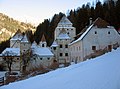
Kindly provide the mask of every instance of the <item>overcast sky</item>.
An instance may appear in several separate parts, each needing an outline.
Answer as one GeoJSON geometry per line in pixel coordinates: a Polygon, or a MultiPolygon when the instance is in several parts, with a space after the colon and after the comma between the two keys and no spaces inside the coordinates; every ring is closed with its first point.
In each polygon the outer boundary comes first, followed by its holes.
{"type": "Polygon", "coordinates": [[[91,2],[92,5],[93,0],[0,0],[0,12],[5,14],[15,19],[25,22],[31,22],[33,24],[37,24],[44,21],[44,19],[48,19],[52,17],[55,13],[58,14],[60,12],[62,12],[66,14],[68,10],[74,9],[78,9],[76,8],[83,6],[81,5],[88,3],[86,2],[91,2]]]}

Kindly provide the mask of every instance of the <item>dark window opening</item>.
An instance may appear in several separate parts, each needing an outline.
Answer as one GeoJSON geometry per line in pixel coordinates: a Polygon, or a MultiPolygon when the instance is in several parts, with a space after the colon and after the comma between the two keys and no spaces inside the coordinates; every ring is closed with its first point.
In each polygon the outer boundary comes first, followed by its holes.
{"type": "Polygon", "coordinates": [[[44,47],[44,44],[42,44],[42,47],[44,47]]]}
{"type": "Polygon", "coordinates": [[[62,45],[60,45],[60,48],[62,48],[62,45]]]}
{"type": "Polygon", "coordinates": [[[92,46],[92,50],[96,50],[96,46],[92,46]]]}
{"type": "Polygon", "coordinates": [[[56,50],[56,47],[53,47],[54,50],[56,50]]]}
{"type": "Polygon", "coordinates": [[[95,31],[95,34],[97,34],[97,31],[95,31]]]}
{"type": "Polygon", "coordinates": [[[61,56],[64,54],[60,53],[60,57],[61,56]]]}
{"type": "Polygon", "coordinates": [[[68,53],[65,53],[65,56],[68,56],[68,53]]]}
{"type": "Polygon", "coordinates": [[[68,45],[66,43],[65,48],[68,48],[68,45]]]}
{"type": "Polygon", "coordinates": [[[107,33],[110,34],[110,32],[107,33]]]}

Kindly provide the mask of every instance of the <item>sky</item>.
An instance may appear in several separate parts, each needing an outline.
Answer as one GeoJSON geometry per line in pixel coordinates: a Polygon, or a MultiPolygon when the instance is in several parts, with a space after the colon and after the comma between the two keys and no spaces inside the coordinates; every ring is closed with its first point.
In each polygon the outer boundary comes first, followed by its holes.
{"type": "Polygon", "coordinates": [[[57,13],[61,12],[66,14],[68,11],[69,10],[74,9],[78,9],[76,8],[83,6],[81,5],[88,3],[86,2],[91,2],[91,5],[93,1],[97,1],[95,0],[0,0],[0,13],[3,13],[17,20],[24,22],[32,23],[33,25],[37,25],[42,22],[43,22],[45,18],[46,19],[53,18],[51,17],[55,15],[53,14],[59,14],[57,13]]]}

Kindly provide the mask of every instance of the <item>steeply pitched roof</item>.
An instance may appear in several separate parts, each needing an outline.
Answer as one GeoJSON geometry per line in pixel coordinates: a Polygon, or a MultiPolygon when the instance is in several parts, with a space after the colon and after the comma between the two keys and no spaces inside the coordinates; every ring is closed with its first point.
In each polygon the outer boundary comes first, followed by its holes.
{"type": "Polygon", "coordinates": [[[54,41],[51,46],[52,47],[57,47],[59,45],[55,42],[57,41],[54,41]]]}
{"type": "Polygon", "coordinates": [[[22,39],[21,42],[29,42],[27,35],[25,34],[22,39]]]}
{"type": "Polygon", "coordinates": [[[107,26],[111,25],[104,20],[99,17],[93,22],[94,26],[97,26],[99,28],[107,28],[107,26]]]}
{"type": "Polygon", "coordinates": [[[10,53],[6,56],[10,55],[8,56],[20,56],[20,48],[7,48],[1,53],[4,54],[7,52],[8,52],[10,53]]]}
{"type": "Polygon", "coordinates": [[[20,40],[24,37],[23,36],[21,32],[19,28],[18,30],[15,34],[10,40],[20,40]]]}
{"type": "Polygon", "coordinates": [[[42,48],[38,46],[37,46],[32,49],[33,53],[34,54],[39,55],[41,57],[52,57],[54,55],[50,50],[49,48],[42,48]]]}
{"type": "Polygon", "coordinates": [[[70,45],[75,43],[83,39],[91,29],[93,26],[97,26],[97,28],[108,28],[109,24],[110,23],[108,23],[104,20],[98,17],[93,23],[94,24],[90,25],[86,30],[86,27],[83,31],[82,36],[80,33],[80,37],[76,40],[71,43],[70,44],[70,45]]]}
{"type": "Polygon", "coordinates": [[[46,40],[44,35],[43,33],[41,40],[41,42],[46,42],[46,40]]]}
{"type": "Polygon", "coordinates": [[[66,32],[64,28],[60,31],[60,33],[57,38],[58,39],[70,39],[70,38],[66,32]]]}
{"type": "Polygon", "coordinates": [[[58,24],[59,25],[72,25],[72,24],[68,18],[64,15],[58,24]]]}

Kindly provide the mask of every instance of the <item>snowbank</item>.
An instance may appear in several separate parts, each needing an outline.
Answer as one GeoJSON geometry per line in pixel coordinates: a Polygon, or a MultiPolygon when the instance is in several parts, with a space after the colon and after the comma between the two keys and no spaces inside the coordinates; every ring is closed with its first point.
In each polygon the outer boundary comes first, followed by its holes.
{"type": "Polygon", "coordinates": [[[52,71],[50,72],[45,74],[36,76],[29,79],[13,83],[0,87],[0,89],[120,89],[120,48],[116,50],[114,50],[110,53],[108,53],[104,55],[91,60],[86,61],[81,63],[72,65],[66,68],[56,69],[58,70],[52,71]]]}

